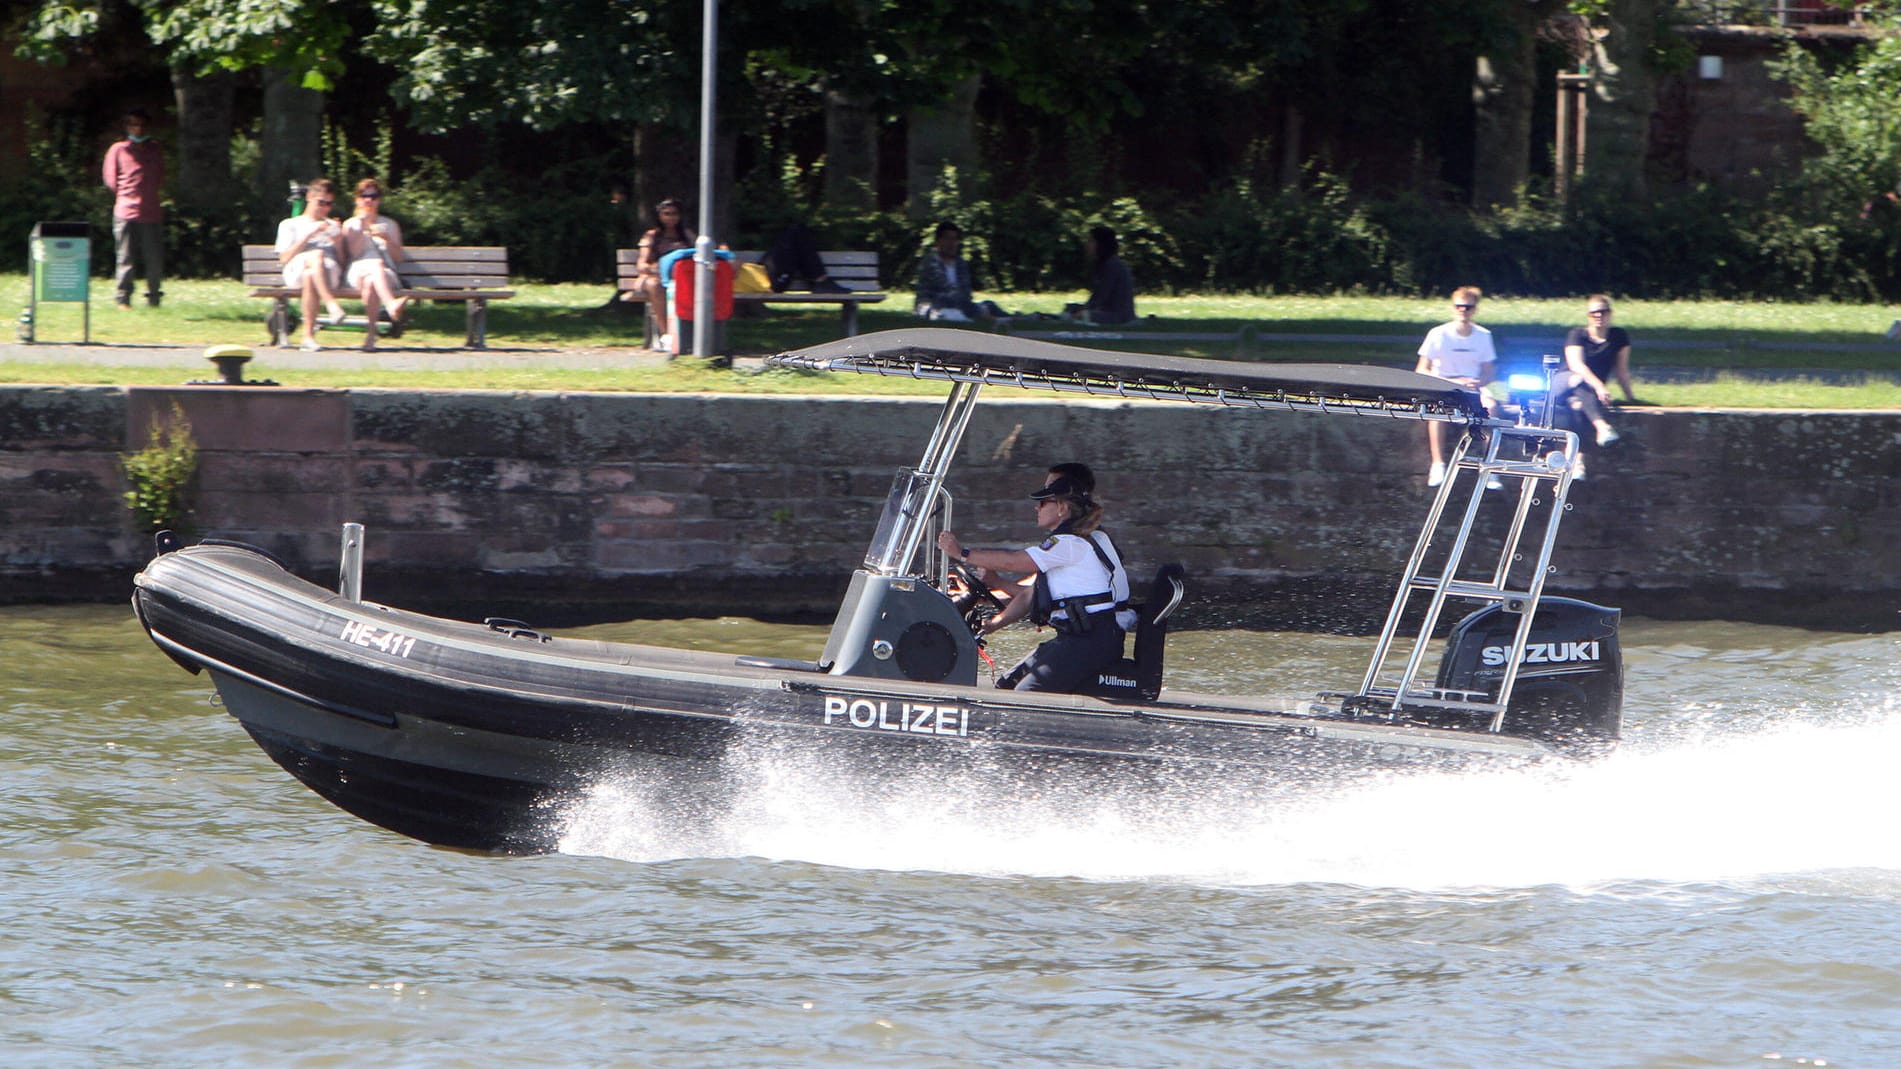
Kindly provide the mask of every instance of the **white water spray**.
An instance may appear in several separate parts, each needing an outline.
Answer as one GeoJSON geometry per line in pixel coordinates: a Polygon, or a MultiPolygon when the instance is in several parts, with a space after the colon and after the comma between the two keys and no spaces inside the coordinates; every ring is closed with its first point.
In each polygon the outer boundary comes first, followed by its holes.
{"type": "Polygon", "coordinates": [[[745,762],[729,795],[688,814],[675,791],[606,784],[572,814],[563,851],[641,861],[714,856],[753,856],[856,868],[1247,886],[1314,882],[1429,890],[1563,885],[1578,888],[1631,881],[1723,882],[1846,869],[1901,870],[1901,838],[1889,825],[1901,810],[1901,710],[1847,723],[1789,724],[1646,752],[1629,747],[1597,763],[1517,770],[1396,774],[1342,788],[1263,798],[1214,787],[1164,797],[1100,796],[1079,800],[1052,783],[1048,790],[963,778],[862,781],[831,768],[778,759],[745,762]]]}

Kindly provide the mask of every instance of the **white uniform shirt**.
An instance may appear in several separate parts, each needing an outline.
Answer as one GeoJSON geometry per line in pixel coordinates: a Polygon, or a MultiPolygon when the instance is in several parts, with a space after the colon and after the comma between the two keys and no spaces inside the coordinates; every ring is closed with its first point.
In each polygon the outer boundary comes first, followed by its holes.
{"type": "MultiPolygon", "coordinates": [[[[1067,613],[1059,606],[1066,598],[1100,595],[1111,590],[1113,576],[1083,537],[1071,534],[1052,535],[1039,545],[1026,547],[1026,551],[1047,579],[1051,599],[1058,607],[1051,612],[1052,619],[1067,619],[1067,613]]],[[[1100,599],[1106,605],[1117,599],[1110,594],[1100,599]]]]}
{"type": "Polygon", "coordinates": [[[1428,373],[1449,379],[1481,378],[1484,373],[1484,365],[1497,363],[1492,333],[1486,328],[1473,324],[1469,336],[1461,337],[1457,332],[1457,323],[1446,323],[1432,329],[1422,343],[1418,355],[1425,359],[1428,373]]]}

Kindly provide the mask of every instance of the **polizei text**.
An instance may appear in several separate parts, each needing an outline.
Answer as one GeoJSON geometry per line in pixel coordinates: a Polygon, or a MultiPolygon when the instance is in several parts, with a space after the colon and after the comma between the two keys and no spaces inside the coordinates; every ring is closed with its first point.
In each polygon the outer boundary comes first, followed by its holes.
{"type": "Polygon", "coordinates": [[[968,737],[970,710],[957,705],[939,705],[887,699],[850,698],[828,695],[824,699],[823,724],[830,725],[842,721],[855,728],[913,734],[954,737],[968,737]]]}

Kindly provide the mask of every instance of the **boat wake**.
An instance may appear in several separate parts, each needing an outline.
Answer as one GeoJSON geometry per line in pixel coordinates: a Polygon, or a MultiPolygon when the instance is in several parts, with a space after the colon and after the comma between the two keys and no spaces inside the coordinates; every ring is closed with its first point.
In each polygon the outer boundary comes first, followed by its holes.
{"type": "Polygon", "coordinates": [[[1888,814],[1901,812],[1901,708],[1848,721],[1788,723],[1647,750],[1632,745],[1597,763],[1489,771],[1388,773],[1357,783],[1264,795],[1211,783],[1114,796],[1055,779],[1001,781],[981,774],[862,777],[814,762],[759,756],[741,759],[719,799],[695,799],[692,818],[677,788],[622,782],[602,784],[570,814],[563,852],[644,862],[693,857],[764,857],[854,868],[1244,886],[1320,883],[1433,891],[1558,885],[1584,889],[1631,882],[1732,883],[1858,868],[1901,873],[1901,838],[1884,830],[1888,814]]]}

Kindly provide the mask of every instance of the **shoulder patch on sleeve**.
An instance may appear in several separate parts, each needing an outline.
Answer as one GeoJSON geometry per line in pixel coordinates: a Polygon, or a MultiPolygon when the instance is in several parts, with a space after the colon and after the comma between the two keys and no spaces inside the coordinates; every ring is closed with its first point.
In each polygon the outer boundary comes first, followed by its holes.
{"type": "Polygon", "coordinates": [[[1056,544],[1056,538],[1053,534],[1040,544],[1039,548],[1045,551],[1053,549],[1056,544]]]}

